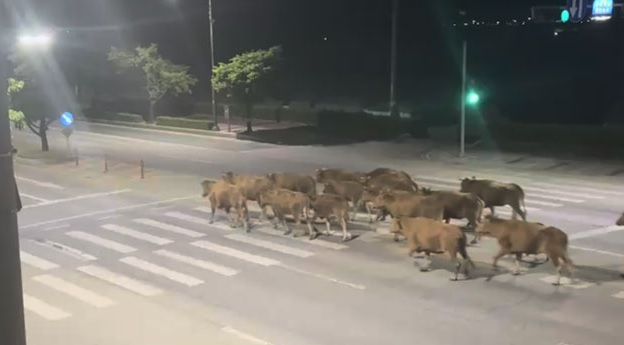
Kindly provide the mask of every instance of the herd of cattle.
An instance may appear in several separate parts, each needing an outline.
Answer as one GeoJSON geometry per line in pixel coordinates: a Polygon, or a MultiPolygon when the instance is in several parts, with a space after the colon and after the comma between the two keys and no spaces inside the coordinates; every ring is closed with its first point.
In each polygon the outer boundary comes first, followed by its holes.
{"type": "Polygon", "coordinates": [[[292,216],[298,226],[303,219],[307,225],[306,233],[312,241],[321,234],[314,225],[317,218],[326,222],[325,236],[331,234],[330,221],[338,221],[342,228],[342,241],[353,238],[348,229],[349,220],[354,220],[358,209],[365,206],[371,223],[385,219],[388,215],[392,217],[391,231],[396,242],[403,236],[407,241],[408,253],[410,257],[415,253],[425,253],[425,262],[420,267],[422,272],[429,270],[431,253],[438,254],[447,253],[455,265],[454,280],[458,279],[461,269],[467,278],[469,273],[468,266],[475,267],[467,252],[467,240],[463,229],[472,229],[475,235],[471,243],[478,243],[481,234],[497,238],[499,249],[493,260],[493,268],[497,269],[497,260],[506,255],[515,255],[515,268],[512,274],[519,274],[521,256],[543,254],[556,266],[557,280],[553,283],[558,286],[563,267],[572,276],[573,265],[567,253],[568,238],[565,232],[555,227],[527,221],[523,190],[518,184],[471,178],[461,179],[459,191],[435,191],[419,187],[406,172],[385,168],[379,168],[366,173],[324,168],[315,170],[314,176],[292,173],[271,173],[264,176],[225,173],[220,180],[206,180],[202,182],[203,196],[209,199],[212,212],[210,223],[214,222],[215,209],[225,210],[232,227],[243,225],[246,232],[250,231],[247,201],[255,201],[262,210],[258,220],[268,219],[266,211],[269,206],[274,214],[273,223],[275,229],[281,222],[285,230],[284,235],[290,234],[292,230],[286,221],[286,216],[292,216]],[[495,207],[509,205],[513,211],[512,219],[500,219],[495,217],[495,207]],[[467,227],[450,224],[450,219],[468,219],[467,227]],[[324,186],[321,194],[317,192],[317,184],[324,186]],[[483,217],[484,208],[489,208],[490,214],[483,217]],[[518,214],[523,220],[517,220],[518,214]]]}

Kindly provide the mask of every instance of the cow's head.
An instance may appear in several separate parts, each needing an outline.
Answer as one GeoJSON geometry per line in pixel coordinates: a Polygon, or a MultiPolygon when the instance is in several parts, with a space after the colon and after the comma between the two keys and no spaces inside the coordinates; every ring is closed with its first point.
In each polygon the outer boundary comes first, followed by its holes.
{"type": "Polygon", "coordinates": [[[209,180],[204,180],[201,182],[202,190],[203,190],[202,195],[204,198],[209,195],[212,189],[216,182],[217,181],[209,180]]]}
{"type": "Polygon", "coordinates": [[[224,181],[225,181],[231,184],[234,184],[234,173],[230,171],[226,171],[228,172],[223,173],[222,177],[224,181]]]}

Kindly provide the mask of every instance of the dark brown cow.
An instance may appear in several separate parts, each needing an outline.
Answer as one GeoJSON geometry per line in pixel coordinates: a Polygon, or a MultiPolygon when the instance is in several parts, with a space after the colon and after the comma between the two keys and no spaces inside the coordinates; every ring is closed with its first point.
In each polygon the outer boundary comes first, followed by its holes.
{"type": "Polygon", "coordinates": [[[431,263],[430,257],[430,253],[439,254],[447,253],[454,264],[456,268],[455,273],[452,280],[457,281],[459,272],[463,264],[465,276],[469,276],[468,263],[474,268],[476,267],[468,255],[466,250],[467,240],[465,235],[458,226],[450,224],[445,224],[435,220],[421,217],[401,217],[399,218],[394,218],[392,231],[396,233],[400,233],[407,238],[408,254],[411,258],[414,253],[419,253],[424,252],[426,256],[425,260],[425,264],[421,266],[421,271],[428,271],[431,263]],[[462,256],[464,262],[458,262],[457,253],[462,256]]]}
{"type": "Polygon", "coordinates": [[[340,181],[328,180],[324,185],[323,193],[328,194],[335,194],[339,195],[343,197],[353,204],[353,214],[351,220],[355,220],[357,211],[363,204],[362,199],[362,195],[364,191],[364,187],[361,183],[357,182],[349,181],[340,181]]]}
{"type": "Polygon", "coordinates": [[[616,222],[616,225],[620,226],[624,226],[624,212],[616,222]]]}
{"type": "MultiPolygon", "coordinates": [[[[334,194],[320,194],[316,199],[311,201],[311,207],[314,211],[314,216],[312,220],[312,224],[318,218],[326,220],[326,234],[331,235],[331,227],[330,220],[335,220],[340,223],[343,232],[342,241],[346,241],[352,238],[351,233],[347,231],[348,214],[349,208],[348,201],[342,196],[334,194]]],[[[310,233],[310,238],[312,238],[312,233],[310,233]]]]}
{"type": "Polygon", "coordinates": [[[316,181],[310,176],[301,174],[291,173],[269,173],[267,177],[277,188],[281,188],[297,192],[303,193],[307,195],[311,198],[315,198],[317,194],[316,191],[316,181]]]}
{"type": "Polygon", "coordinates": [[[418,191],[418,186],[411,178],[407,173],[403,172],[392,172],[394,173],[379,174],[372,177],[367,176],[367,177],[361,180],[361,182],[371,189],[381,190],[386,189],[394,190],[413,191],[418,191]]]}
{"type": "Polygon", "coordinates": [[[530,255],[545,254],[553,263],[556,268],[557,277],[554,285],[560,285],[561,270],[565,266],[569,274],[573,277],[573,262],[569,257],[567,252],[568,242],[568,237],[566,233],[556,227],[546,226],[540,223],[535,223],[517,220],[511,220],[499,219],[488,216],[479,225],[477,229],[480,233],[490,235],[496,238],[499,245],[499,252],[493,257],[493,268],[497,270],[497,261],[502,257],[506,255],[515,255],[515,263],[516,267],[512,274],[516,275],[520,274],[520,261],[523,254],[530,255]]]}
{"type": "Polygon", "coordinates": [[[354,172],[348,171],[344,169],[332,168],[334,169],[326,168],[320,168],[315,171],[316,182],[321,183],[325,183],[328,181],[348,181],[359,182],[366,174],[359,172],[354,172]]]}
{"type": "Polygon", "coordinates": [[[466,193],[470,193],[477,196],[482,199],[486,207],[490,209],[492,215],[495,215],[495,206],[502,206],[509,205],[513,210],[513,219],[517,219],[518,213],[524,221],[527,215],[526,208],[524,204],[524,199],[525,195],[523,189],[518,185],[514,183],[503,183],[491,180],[482,180],[474,178],[465,178],[461,180],[461,187],[460,191],[466,193]]]}
{"type": "Polygon", "coordinates": [[[211,215],[210,224],[214,223],[215,213],[216,209],[223,209],[226,213],[231,227],[235,226],[231,218],[230,209],[233,208],[236,210],[238,224],[243,223],[243,226],[246,232],[249,232],[249,215],[244,195],[239,188],[222,180],[218,181],[205,180],[201,183],[203,191],[201,196],[205,198],[207,197],[211,205],[211,215]]]}
{"type": "Polygon", "coordinates": [[[272,188],[264,191],[260,194],[259,203],[262,207],[271,206],[272,209],[275,216],[273,220],[274,228],[277,229],[278,225],[278,221],[281,221],[285,229],[284,235],[289,235],[292,231],[288,225],[285,218],[286,215],[291,215],[298,226],[300,223],[302,213],[306,222],[310,233],[314,231],[311,226],[309,214],[310,206],[310,198],[305,194],[299,192],[295,192],[281,188],[272,188]]]}
{"type": "MultiPolygon", "coordinates": [[[[273,187],[273,183],[265,176],[250,175],[242,174],[235,174],[232,172],[226,172],[223,176],[223,180],[240,188],[240,189],[247,200],[255,201],[259,206],[259,197],[262,192],[273,187]]],[[[266,207],[261,207],[261,213],[258,220],[264,219],[268,219],[266,212],[266,207]]]]}

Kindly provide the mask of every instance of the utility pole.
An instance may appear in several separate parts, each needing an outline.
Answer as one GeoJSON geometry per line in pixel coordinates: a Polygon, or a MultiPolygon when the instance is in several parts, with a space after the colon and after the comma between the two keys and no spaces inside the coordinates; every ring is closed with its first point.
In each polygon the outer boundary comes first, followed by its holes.
{"type": "Polygon", "coordinates": [[[218,121],[216,101],[216,97],[214,88],[212,84],[212,79],[213,73],[215,66],[214,39],[214,33],[213,35],[214,30],[213,25],[214,24],[212,6],[212,0],[208,0],[209,14],[209,20],[210,42],[211,60],[210,83],[212,103],[211,102],[212,108],[213,117],[214,125],[214,129],[218,131],[219,130],[218,121]]]}
{"type": "Polygon", "coordinates": [[[467,42],[465,38],[463,41],[462,68],[462,79],[461,102],[460,129],[460,149],[459,156],[464,158],[465,154],[465,132],[466,110],[466,89],[467,57],[467,42]]]}
{"type": "Polygon", "coordinates": [[[392,27],[391,50],[391,71],[390,94],[390,109],[389,109],[391,117],[399,117],[399,111],[397,106],[396,97],[396,80],[397,58],[397,47],[398,25],[399,0],[393,0],[392,9],[392,27]]]}
{"type": "MultiPolygon", "coordinates": [[[[7,61],[7,47],[11,41],[6,37],[0,36],[0,278],[0,345],[26,345],[21,272],[17,217],[17,213],[21,208],[21,204],[15,181],[13,165],[13,155],[8,115],[8,97],[6,91],[8,87],[9,67],[7,61]]],[[[7,24],[9,22],[7,1],[2,1],[0,5],[0,34],[6,34],[11,32],[7,24]]]]}

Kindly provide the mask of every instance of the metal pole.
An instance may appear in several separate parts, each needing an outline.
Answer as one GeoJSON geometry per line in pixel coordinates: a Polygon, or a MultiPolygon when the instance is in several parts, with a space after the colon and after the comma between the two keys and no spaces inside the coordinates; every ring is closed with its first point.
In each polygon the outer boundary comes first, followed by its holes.
{"type": "Polygon", "coordinates": [[[466,85],[467,55],[467,42],[465,39],[463,42],[462,73],[462,78],[461,101],[461,105],[460,128],[460,149],[459,156],[464,158],[465,154],[465,122],[466,100],[466,85]]]}
{"type": "Polygon", "coordinates": [[[397,46],[398,24],[398,18],[399,0],[393,0],[392,9],[392,27],[391,50],[391,71],[390,94],[390,107],[389,112],[392,117],[398,117],[399,113],[397,108],[396,97],[396,86],[397,52],[397,46]]]}
{"type": "Polygon", "coordinates": [[[219,130],[218,121],[216,101],[216,97],[214,88],[212,84],[212,76],[215,66],[214,40],[214,36],[213,32],[214,32],[213,24],[214,22],[213,17],[212,4],[212,0],[208,0],[209,14],[210,41],[211,59],[210,84],[212,101],[211,101],[213,117],[214,125],[214,129],[218,131],[219,130]]]}
{"type": "MultiPolygon", "coordinates": [[[[6,91],[8,86],[7,81],[9,75],[4,40],[0,40],[0,193],[1,197],[0,202],[0,278],[0,336],[0,344],[7,345],[26,345],[21,270],[17,213],[21,208],[14,175],[11,138],[8,115],[8,101],[6,91]]],[[[6,6],[0,6],[0,12],[7,10],[6,6]]],[[[0,32],[6,33],[4,26],[0,32]]]]}

